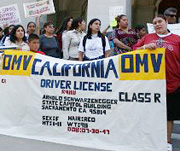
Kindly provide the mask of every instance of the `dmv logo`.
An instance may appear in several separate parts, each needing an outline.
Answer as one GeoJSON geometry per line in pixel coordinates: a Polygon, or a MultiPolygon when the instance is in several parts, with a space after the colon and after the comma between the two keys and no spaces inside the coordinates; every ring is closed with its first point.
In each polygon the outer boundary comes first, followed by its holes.
{"type": "Polygon", "coordinates": [[[135,51],[133,52],[120,55],[119,62],[119,68],[120,80],[150,80],[161,79],[165,79],[165,49],[159,49],[155,50],[143,50],[135,51]]]}
{"type": "Polygon", "coordinates": [[[0,74],[3,75],[15,75],[30,76],[31,72],[31,68],[33,59],[34,58],[34,54],[29,52],[27,53],[28,52],[16,51],[6,51],[4,57],[3,55],[3,59],[1,63],[1,67],[0,74]]]}

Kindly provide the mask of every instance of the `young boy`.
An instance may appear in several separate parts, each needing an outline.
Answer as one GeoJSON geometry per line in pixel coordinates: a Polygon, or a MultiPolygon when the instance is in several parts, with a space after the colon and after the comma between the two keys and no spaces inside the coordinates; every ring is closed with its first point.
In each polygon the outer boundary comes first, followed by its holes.
{"type": "Polygon", "coordinates": [[[28,42],[29,48],[30,46],[30,51],[37,53],[39,53],[45,55],[45,53],[41,51],[39,51],[40,45],[40,40],[38,35],[36,34],[31,34],[30,36],[29,34],[28,42]]]}

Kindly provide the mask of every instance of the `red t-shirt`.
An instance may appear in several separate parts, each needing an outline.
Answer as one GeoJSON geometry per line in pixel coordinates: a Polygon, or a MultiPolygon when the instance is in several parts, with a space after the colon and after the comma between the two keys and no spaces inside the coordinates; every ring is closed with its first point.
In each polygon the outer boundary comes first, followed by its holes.
{"type": "Polygon", "coordinates": [[[38,53],[44,55],[45,55],[45,53],[41,51],[33,51],[31,52],[38,53]]]}
{"type": "Polygon", "coordinates": [[[45,55],[45,53],[41,51],[37,51],[35,52],[40,54],[45,55]]]}
{"type": "Polygon", "coordinates": [[[154,33],[152,34],[148,34],[143,37],[138,43],[133,46],[133,48],[134,50],[144,45],[144,44],[155,43],[158,47],[167,49],[166,50],[165,54],[166,66],[166,78],[167,88],[167,92],[170,93],[174,92],[179,86],[180,88],[180,36],[173,34],[171,34],[165,37],[160,37],[156,34],[154,33]]]}

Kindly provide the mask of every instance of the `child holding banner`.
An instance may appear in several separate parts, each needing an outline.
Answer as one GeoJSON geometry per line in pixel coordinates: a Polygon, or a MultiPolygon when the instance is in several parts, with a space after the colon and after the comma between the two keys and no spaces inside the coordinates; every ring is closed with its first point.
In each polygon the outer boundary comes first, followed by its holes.
{"type": "Polygon", "coordinates": [[[173,126],[173,121],[176,120],[180,120],[180,69],[180,37],[177,35],[168,32],[167,26],[168,22],[166,17],[162,15],[158,15],[153,19],[153,24],[155,29],[155,33],[149,34],[144,36],[138,43],[134,45],[133,49],[148,49],[165,48],[166,50],[165,54],[166,58],[166,73],[167,93],[167,118],[168,122],[167,125],[168,131],[167,129],[168,137],[168,151],[172,151],[171,139],[171,135],[173,126]]]}
{"type": "Polygon", "coordinates": [[[30,36],[29,34],[28,44],[30,48],[30,51],[33,52],[45,55],[45,53],[39,50],[40,46],[40,40],[38,35],[36,34],[31,34],[30,36]]]}

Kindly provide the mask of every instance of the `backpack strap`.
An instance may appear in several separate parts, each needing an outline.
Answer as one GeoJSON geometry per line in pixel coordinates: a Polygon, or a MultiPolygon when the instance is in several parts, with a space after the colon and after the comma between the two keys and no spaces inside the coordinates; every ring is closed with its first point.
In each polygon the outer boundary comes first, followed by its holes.
{"type": "Polygon", "coordinates": [[[83,40],[83,44],[84,52],[85,54],[86,49],[85,48],[87,37],[88,36],[84,36],[83,40]]]}
{"type": "Polygon", "coordinates": [[[102,43],[103,51],[103,55],[105,58],[105,53],[106,41],[105,36],[101,36],[102,43]]]}

